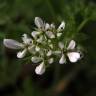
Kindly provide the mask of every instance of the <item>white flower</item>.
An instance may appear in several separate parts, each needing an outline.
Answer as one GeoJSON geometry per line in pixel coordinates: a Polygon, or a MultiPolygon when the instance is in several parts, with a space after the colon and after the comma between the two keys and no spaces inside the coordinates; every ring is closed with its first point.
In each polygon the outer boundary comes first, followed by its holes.
{"type": "Polygon", "coordinates": [[[53,24],[49,25],[51,26],[51,29],[55,29],[55,25],[53,24]]]}
{"type": "Polygon", "coordinates": [[[50,50],[47,52],[47,56],[51,56],[52,54],[52,50],[50,50]]]}
{"type": "Polygon", "coordinates": [[[32,39],[30,38],[28,38],[27,34],[23,34],[22,41],[23,39],[23,43],[19,43],[18,41],[11,39],[4,39],[4,41],[3,42],[6,47],[13,49],[23,49],[23,51],[19,51],[17,54],[18,59],[19,58],[22,58],[26,55],[27,51],[26,45],[32,45],[32,39]]]}
{"type": "Polygon", "coordinates": [[[41,33],[42,32],[34,31],[30,34],[36,39],[37,39],[37,35],[38,37],[41,33]]]}
{"type": "MultiPolygon", "coordinates": [[[[70,62],[74,63],[78,61],[81,57],[80,58],[80,53],[78,52],[73,52],[74,48],[75,50],[76,42],[73,40],[71,40],[67,48],[67,53],[66,54],[68,57],[70,61],[70,62]],[[72,51],[72,52],[71,53],[71,51],[72,51]]],[[[64,53],[63,53],[59,61],[60,64],[62,64],[66,63],[66,59],[64,53]]],[[[59,42],[59,46],[62,50],[64,47],[64,46],[62,42],[59,42]]]]}
{"type": "Polygon", "coordinates": [[[4,41],[3,42],[6,47],[13,49],[21,49],[19,50],[21,51],[17,52],[17,56],[18,58],[22,58],[28,53],[26,52],[31,53],[27,56],[31,55],[31,58],[30,58],[33,63],[40,63],[35,69],[35,73],[39,75],[41,75],[45,72],[47,65],[46,63],[50,64],[49,65],[53,63],[55,59],[55,58],[59,58],[58,63],[62,64],[66,63],[67,58],[65,57],[68,57],[69,61],[73,63],[78,61],[81,57],[81,53],[77,51],[76,50],[75,45],[76,47],[76,44],[74,40],[71,40],[68,45],[69,46],[65,46],[64,42],[66,42],[62,37],[61,39],[61,35],[63,38],[63,31],[65,27],[65,23],[63,20],[58,28],[55,28],[54,22],[53,24],[49,24],[45,22],[39,17],[35,17],[35,20],[34,21],[37,28],[31,32],[31,37],[33,38],[28,37],[28,35],[27,34],[23,34],[22,39],[23,42],[21,43],[15,40],[11,39],[4,39],[4,41]],[[64,40],[61,40],[62,39],[64,40]]]}
{"type": "Polygon", "coordinates": [[[48,43],[51,43],[51,40],[48,40],[48,43]]]}
{"type": "Polygon", "coordinates": [[[54,62],[54,58],[50,58],[49,60],[48,58],[48,63],[51,64],[54,62]]]}
{"type": "Polygon", "coordinates": [[[35,72],[36,74],[41,75],[45,72],[45,66],[44,62],[40,62],[42,63],[36,67],[35,72]]]}
{"type": "Polygon", "coordinates": [[[64,30],[65,26],[65,22],[63,20],[57,30],[59,32],[63,30],[64,30]]]}
{"type": "Polygon", "coordinates": [[[63,53],[59,61],[60,64],[62,64],[66,63],[66,59],[63,53]]]}
{"type": "Polygon", "coordinates": [[[57,33],[57,37],[60,37],[62,34],[63,33],[57,33]]]}
{"type": "Polygon", "coordinates": [[[38,46],[37,45],[35,49],[37,52],[40,51],[40,47],[38,46]]]}
{"type": "Polygon", "coordinates": [[[58,45],[60,49],[63,49],[64,47],[64,43],[63,42],[59,42],[58,45]]]}
{"type": "Polygon", "coordinates": [[[33,63],[37,63],[41,61],[43,59],[41,57],[33,56],[31,59],[31,60],[33,63]]]}
{"type": "Polygon", "coordinates": [[[55,38],[55,34],[54,36],[53,32],[49,31],[46,31],[46,35],[50,38],[55,38]]]}
{"type": "Polygon", "coordinates": [[[27,34],[23,34],[23,35],[22,39],[24,44],[27,45],[31,45],[32,43],[32,39],[27,36],[27,34]]]}
{"type": "MultiPolygon", "coordinates": [[[[54,24],[50,24],[46,23],[39,17],[35,17],[35,25],[37,26],[40,31],[47,31],[53,29],[55,29],[55,25],[54,24]]],[[[59,29],[60,29],[60,28],[59,27],[59,29]]]]}
{"type": "MultiPolygon", "coordinates": [[[[71,63],[72,62],[73,63],[78,61],[81,57],[80,58],[80,53],[78,52],[67,52],[67,55],[71,63]]],[[[67,48],[67,50],[71,50],[75,49],[76,44],[74,40],[71,40],[67,48]]]]}

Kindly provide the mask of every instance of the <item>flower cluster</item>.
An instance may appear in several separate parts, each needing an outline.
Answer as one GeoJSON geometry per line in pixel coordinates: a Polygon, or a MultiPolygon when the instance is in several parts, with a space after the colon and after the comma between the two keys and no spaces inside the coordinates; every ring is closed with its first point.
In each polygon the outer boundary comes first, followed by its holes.
{"type": "Polygon", "coordinates": [[[57,29],[56,26],[53,24],[49,24],[45,22],[40,18],[39,17],[35,17],[35,21],[34,21],[36,26],[35,30],[31,32],[31,36],[26,35],[28,34],[23,34],[22,39],[22,43],[19,42],[15,40],[11,39],[4,39],[4,42],[3,42],[6,47],[13,49],[19,49],[21,50],[17,53],[17,57],[20,58],[21,58],[25,57],[26,53],[30,53],[31,57],[32,58],[30,58],[33,63],[35,63],[39,64],[36,68],[35,70],[36,74],[41,75],[45,72],[46,67],[51,64],[55,61],[55,63],[57,59],[60,64],[63,64],[67,62],[67,59],[69,59],[69,61],[73,63],[78,61],[81,57],[80,55],[81,55],[79,51],[77,50],[76,49],[76,42],[74,40],[70,40],[69,44],[65,45],[63,41],[65,41],[60,39],[63,34],[65,26],[65,22],[63,20],[61,23],[59,27],[57,29]]]}

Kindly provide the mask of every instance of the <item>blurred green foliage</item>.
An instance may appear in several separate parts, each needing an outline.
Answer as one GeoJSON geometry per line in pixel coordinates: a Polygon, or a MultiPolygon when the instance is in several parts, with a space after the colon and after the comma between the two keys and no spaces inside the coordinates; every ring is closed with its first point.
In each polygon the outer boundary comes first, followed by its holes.
{"type": "Polygon", "coordinates": [[[96,51],[95,53],[96,47],[96,16],[96,2],[91,0],[0,0],[0,96],[96,96],[96,51]],[[34,27],[34,17],[36,17],[37,16],[41,17],[45,20],[49,22],[53,22],[57,24],[61,22],[63,19],[66,23],[65,34],[66,39],[71,38],[69,39],[74,39],[83,46],[84,55],[83,59],[75,64],[71,64],[69,63],[65,65],[60,65],[56,63],[51,66],[44,75],[40,76],[38,76],[34,73],[34,69],[36,65],[34,65],[30,62],[23,61],[16,58],[16,53],[14,50],[10,50],[4,47],[3,44],[3,39],[6,38],[11,38],[15,39],[20,40],[22,34],[25,33],[30,33],[34,27]]]}

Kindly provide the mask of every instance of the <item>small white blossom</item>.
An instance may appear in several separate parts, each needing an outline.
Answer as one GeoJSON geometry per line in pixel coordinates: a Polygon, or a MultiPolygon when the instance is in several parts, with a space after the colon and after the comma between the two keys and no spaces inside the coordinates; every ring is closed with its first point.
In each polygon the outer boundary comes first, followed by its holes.
{"type": "Polygon", "coordinates": [[[45,72],[45,66],[44,62],[40,62],[42,63],[36,67],[35,72],[36,74],[41,75],[45,72]]]}
{"type": "Polygon", "coordinates": [[[47,56],[51,56],[52,54],[52,50],[50,50],[47,52],[47,56]]]}
{"type": "MultiPolygon", "coordinates": [[[[46,23],[39,17],[35,17],[35,24],[38,28],[40,31],[46,31],[50,30],[55,29],[55,25],[54,24],[50,24],[46,23]]],[[[58,29],[60,29],[59,27],[58,29]]]]}
{"type": "Polygon", "coordinates": [[[11,39],[4,39],[4,41],[3,42],[6,47],[13,49],[24,49],[24,50],[17,53],[17,58],[23,58],[25,55],[27,51],[27,49],[25,49],[25,45],[23,43],[19,43],[18,41],[11,39]]]}
{"type": "Polygon", "coordinates": [[[50,25],[52,29],[55,29],[55,25],[53,24],[50,25]]]}
{"type": "Polygon", "coordinates": [[[59,42],[58,45],[60,49],[63,49],[64,47],[64,43],[63,42],[59,42]]]}
{"type": "Polygon", "coordinates": [[[38,46],[37,45],[35,49],[37,52],[40,51],[40,47],[38,46]]]}
{"type": "Polygon", "coordinates": [[[42,33],[40,32],[34,31],[30,34],[36,39],[37,39],[37,35],[38,36],[42,33]]]}
{"type": "Polygon", "coordinates": [[[65,26],[65,22],[63,20],[57,30],[59,32],[63,30],[64,30],[65,26]]]}
{"type": "Polygon", "coordinates": [[[33,44],[32,43],[32,39],[27,36],[27,34],[23,34],[22,39],[24,44],[27,45],[33,44]]]}
{"type": "Polygon", "coordinates": [[[13,49],[22,49],[24,50],[17,53],[17,58],[22,58],[26,55],[27,51],[26,45],[27,46],[32,44],[32,39],[30,38],[28,38],[27,34],[23,34],[22,41],[23,39],[23,43],[19,43],[18,41],[11,39],[4,39],[4,41],[3,42],[6,47],[13,49]]]}
{"type": "MultiPolygon", "coordinates": [[[[71,63],[72,62],[73,63],[78,61],[81,57],[80,58],[80,53],[78,52],[67,52],[67,55],[71,63]]],[[[76,44],[74,40],[71,40],[67,48],[67,50],[71,50],[75,49],[76,44]]]]}
{"type": "Polygon", "coordinates": [[[49,31],[46,31],[46,35],[50,38],[55,38],[55,34],[54,36],[53,32],[49,31]]]}
{"type": "Polygon", "coordinates": [[[54,62],[54,58],[50,58],[49,60],[48,58],[48,63],[51,64],[54,62]]]}
{"type": "Polygon", "coordinates": [[[52,28],[51,27],[48,23],[43,22],[43,20],[39,17],[35,17],[35,24],[38,28],[40,31],[46,31],[52,28]]]}
{"type": "Polygon", "coordinates": [[[60,37],[62,34],[63,33],[57,33],[57,37],[60,37]]]}

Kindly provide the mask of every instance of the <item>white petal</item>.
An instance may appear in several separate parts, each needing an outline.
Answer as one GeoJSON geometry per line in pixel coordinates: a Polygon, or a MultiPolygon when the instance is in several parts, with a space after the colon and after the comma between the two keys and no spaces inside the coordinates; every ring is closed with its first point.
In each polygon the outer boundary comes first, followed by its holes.
{"type": "Polygon", "coordinates": [[[67,55],[71,63],[72,62],[73,63],[78,61],[80,58],[80,53],[76,52],[71,52],[67,53],[67,55]]]}
{"type": "Polygon", "coordinates": [[[53,24],[51,24],[51,28],[54,29],[55,29],[55,25],[53,24]]]}
{"type": "Polygon", "coordinates": [[[60,64],[62,64],[66,63],[66,59],[63,53],[59,61],[60,64]]]}
{"type": "Polygon", "coordinates": [[[63,49],[64,47],[64,46],[63,42],[59,42],[58,44],[59,48],[63,49]]]}
{"type": "Polygon", "coordinates": [[[65,26],[65,22],[63,20],[57,30],[59,32],[63,30],[64,30],[65,26]]]}
{"type": "Polygon", "coordinates": [[[48,40],[48,43],[51,43],[51,40],[48,40]]]}
{"type": "Polygon", "coordinates": [[[71,40],[67,48],[68,50],[73,49],[75,48],[76,44],[74,40],[71,40]]]}
{"type": "Polygon", "coordinates": [[[19,58],[22,58],[26,55],[27,51],[27,49],[22,50],[24,51],[19,51],[17,54],[18,59],[19,58]]]}
{"type": "Polygon", "coordinates": [[[53,60],[55,59],[51,58],[49,60],[48,58],[48,63],[51,64],[55,61],[53,60]]]}
{"type": "Polygon", "coordinates": [[[31,44],[32,43],[32,39],[27,36],[27,34],[23,34],[23,35],[22,39],[25,44],[31,44]]]}
{"type": "Polygon", "coordinates": [[[49,47],[53,49],[53,44],[49,44],[49,47]]]}
{"type": "Polygon", "coordinates": [[[43,28],[44,26],[43,20],[39,17],[35,17],[35,25],[39,28],[43,28]]]}
{"type": "Polygon", "coordinates": [[[35,72],[36,74],[41,75],[45,72],[45,65],[43,61],[41,64],[36,67],[35,72]]]}
{"type": "Polygon", "coordinates": [[[34,31],[30,34],[35,38],[40,34],[42,33],[40,32],[34,31]]]}
{"type": "Polygon", "coordinates": [[[47,56],[51,56],[52,54],[52,50],[50,50],[47,52],[47,56]]]}
{"type": "Polygon", "coordinates": [[[37,63],[41,61],[43,59],[40,57],[35,56],[31,58],[31,60],[33,63],[37,63]]]}
{"type": "Polygon", "coordinates": [[[11,39],[4,39],[3,44],[7,47],[13,49],[19,49],[24,47],[24,45],[23,44],[18,42],[18,41],[11,39]]]}
{"type": "Polygon", "coordinates": [[[55,38],[55,35],[50,31],[46,31],[46,35],[50,38],[55,38]]]}
{"type": "Polygon", "coordinates": [[[40,51],[40,47],[38,46],[37,45],[35,49],[37,52],[40,51]]]}
{"type": "Polygon", "coordinates": [[[62,34],[63,33],[57,33],[57,37],[60,37],[62,34]]]}
{"type": "Polygon", "coordinates": [[[31,34],[35,39],[37,35],[37,31],[34,31],[31,33],[31,34]]]}
{"type": "Polygon", "coordinates": [[[45,30],[51,29],[50,28],[50,26],[47,22],[45,25],[45,30]]]}

